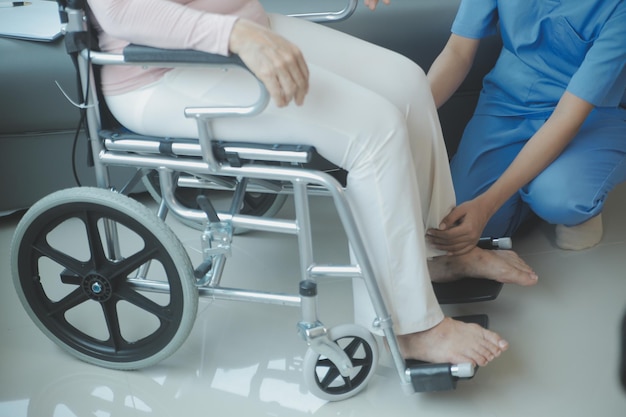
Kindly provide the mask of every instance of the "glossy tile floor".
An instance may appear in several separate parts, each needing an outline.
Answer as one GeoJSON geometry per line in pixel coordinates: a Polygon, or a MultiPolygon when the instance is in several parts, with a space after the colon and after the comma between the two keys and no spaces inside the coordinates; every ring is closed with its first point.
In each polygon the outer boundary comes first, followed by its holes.
{"type": "MultiPolygon", "coordinates": [[[[619,388],[617,372],[619,351],[618,325],[626,307],[626,187],[621,187],[610,196],[604,215],[605,235],[599,247],[575,253],[555,249],[551,228],[539,225],[515,240],[515,248],[538,272],[541,282],[533,288],[505,287],[496,301],[444,308],[450,314],[489,313],[492,328],[508,338],[512,347],[499,360],[480,370],[471,381],[462,381],[453,392],[406,395],[401,388],[395,369],[383,353],[376,373],[364,391],[349,400],[329,403],[310,394],[303,383],[302,363],[306,348],[294,329],[300,313],[295,308],[201,299],[192,333],[180,349],[159,364],[139,371],[116,371],[90,365],[74,358],[52,343],[28,318],[14,291],[10,274],[9,245],[20,214],[0,218],[0,417],[173,416],[383,416],[534,416],[626,416],[626,393],[619,388]]],[[[257,232],[239,236],[224,278],[263,288],[277,287],[290,293],[296,284],[297,265],[293,237],[279,237],[257,232]]],[[[328,199],[317,197],[311,205],[315,223],[316,252],[323,262],[342,261],[347,257],[346,242],[328,199]]],[[[329,326],[350,321],[352,308],[350,281],[338,280],[320,282],[320,319],[329,326]]],[[[173,220],[168,221],[196,261],[198,257],[199,233],[173,220]]],[[[288,215],[291,207],[288,203],[280,214],[288,215]]]]}

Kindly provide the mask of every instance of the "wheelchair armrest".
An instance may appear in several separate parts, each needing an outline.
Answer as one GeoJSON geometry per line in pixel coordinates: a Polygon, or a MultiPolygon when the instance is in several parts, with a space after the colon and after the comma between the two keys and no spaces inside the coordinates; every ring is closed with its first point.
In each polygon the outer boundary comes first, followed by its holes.
{"type": "Polygon", "coordinates": [[[358,5],[359,0],[347,0],[346,4],[342,10],[334,12],[321,12],[299,13],[293,13],[288,16],[300,18],[314,22],[320,23],[329,22],[337,22],[345,20],[349,18],[353,14],[356,9],[358,5]]]}
{"type": "Polygon", "coordinates": [[[164,49],[145,46],[141,45],[131,44],[124,48],[123,53],[125,63],[165,63],[170,64],[177,63],[186,64],[184,63],[197,64],[227,64],[240,66],[247,68],[241,59],[237,55],[225,56],[194,50],[174,49],[164,49]]]}
{"type": "MultiPolygon", "coordinates": [[[[237,55],[225,56],[203,52],[195,50],[171,49],[164,49],[132,44],[123,49],[124,62],[131,63],[152,63],[157,62],[170,63],[195,63],[218,64],[230,64],[245,67],[246,66],[237,55]]],[[[335,22],[348,19],[354,12],[358,4],[358,0],[347,0],[343,9],[335,12],[319,12],[290,14],[291,17],[296,17],[316,22],[335,22]]]]}

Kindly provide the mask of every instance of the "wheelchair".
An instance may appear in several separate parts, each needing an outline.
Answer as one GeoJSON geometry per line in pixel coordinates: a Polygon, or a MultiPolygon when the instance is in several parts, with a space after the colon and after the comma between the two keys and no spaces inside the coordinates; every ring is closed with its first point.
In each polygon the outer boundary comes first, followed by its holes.
{"type": "MultiPolygon", "coordinates": [[[[402,386],[409,393],[455,389],[457,381],[474,377],[475,369],[471,364],[436,364],[403,360],[390,320],[345,196],[345,172],[322,159],[311,146],[283,144],[269,145],[226,142],[212,136],[211,120],[222,117],[247,117],[263,111],[270,97],[261,82],[258,102],[242,107],[187,108],[184,115],[197,121],[199,136],[197,140],[141,136],[105,122],[105,109],[98,96],[97,67],[103,65],[153,65],[162,67],[181,65],[243,65],[240,60],[191,51],[171,51],[131,45],[121,54],[102,53],[90,47],[84,0],[58,0],[68,53],[75,57],[78,76],[98,187],[79,187],[57,191],[34,204],[22,218],[13,237],[11,259],[14,284],[25,310],[42,332],[69,354],[94,365],[121,370],[132,370],[152,366],[174,353],[187,340],[197,313],[199,296],[215,299],[275,304],[301,308],[301,317],[296,330],[309,347],[303,361],[304,382],[314,395],[330,401],[344,400],[363,390],[375,371],[379,355],[377,341],[369,331],[352,323],[327,329],[317,316],[317,279],[322,278],[360,278],[365,282],[377,317],[374,324],[384,335],[402,386]],[[255,230],[297,235],[300,269],[298,294],[286,294],[222,286],[222,272],[238,231],[255,230]],[[349,265],[325,265],[314,262],[309,196],[318,194],[331,197],[357,262],[349,265]],[[164,221],[169,212],[199,231],[203,260],[194,266],[181,242],[164,221]],[[142,180],[160,204],[156,213],[125,194],[142,180]],[[137,172],[121,190],[111,189],[108,169],[114,166],[133,167],[137,172]],[[292,220],[273,218],[287,196],[293,196],[296,217],[292,220]],[[211,192],[224,189],[233,195],[229,207],[219,211],[211,201],[211,192]]],[[[457,284],[435,285],[440,302],[482,301],[496,298],[502,285],[497,282],[462,281],[457,284]]],[[[359,0],[350,0],[341,12],[299,16],[317,21],[344,19],[352,13],[359,0]]],[[[469,318],[486,326],[486,315],[469,318]]]]}

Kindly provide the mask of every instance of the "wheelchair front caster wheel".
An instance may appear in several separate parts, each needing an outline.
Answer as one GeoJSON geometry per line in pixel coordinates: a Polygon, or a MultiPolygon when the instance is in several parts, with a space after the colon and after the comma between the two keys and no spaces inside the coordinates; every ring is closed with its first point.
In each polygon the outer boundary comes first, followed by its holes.
{"type": "Polygon", "coordinates": [[[84,361],[100,366],[116,369],[137,369],[155,364],[176,351],[188,336],[196,317],[198,297],[192,266],[185,249],[169,227],[148,209],[131,198],[107,190],[83,187],[58,191],[37,202],[18,223],[12,243],[11,264],[14,284],[19,298],[30,317],[40,330],[64,350],[84,361]]]}
{"type": "Polygon", "coordinates": [[[319,398],[330,401],[340,401],[351,397],[363,390],[374,373],[378,360],[378,346],[372,334],[361,326],[350,324],[330,328],[328,334],[331,340],[336,343],[349,357],[353,366],[351,373],[347,376],[342,376],[335,364],[324,356],[318,354],[313,349],[309,348],[304,359],[303,368],[305,382],[312,393],[319,398]]]}

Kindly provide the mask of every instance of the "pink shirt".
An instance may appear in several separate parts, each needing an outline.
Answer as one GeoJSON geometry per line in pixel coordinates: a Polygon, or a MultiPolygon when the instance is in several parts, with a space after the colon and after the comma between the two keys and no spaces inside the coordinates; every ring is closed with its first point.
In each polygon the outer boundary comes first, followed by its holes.
{"type": "MultiPolygon", "coordinates": [[[[88,0],[95,26],[98,32],[100,49],[106,52],[119,52],[130,43],[170,49],[193,49],[223,55],[229,55],[229,40],[233,25],[240,16],[268,26],[268,17],[258,0],[88,0]]],[[[102,72],[102,90],[107,95],[122,94],[158,80],[169,69],[128,66],[106,66],[102,72]]]]}

